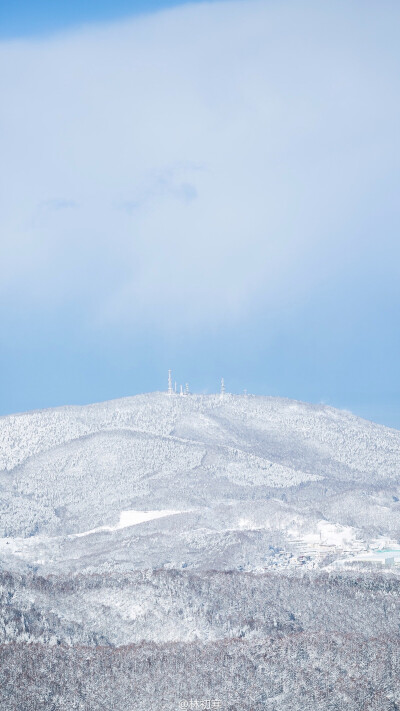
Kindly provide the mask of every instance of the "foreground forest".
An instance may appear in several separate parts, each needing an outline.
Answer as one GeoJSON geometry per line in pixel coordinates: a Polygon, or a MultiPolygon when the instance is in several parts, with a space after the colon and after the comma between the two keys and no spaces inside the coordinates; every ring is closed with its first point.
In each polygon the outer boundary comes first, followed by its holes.
{"type": "Polygon", "coordinates": [[[99,711],[143,711],[150,708],[172,711],[192,702],[194,708],[212,708],[211,700],[232,711],[266,709],[277,711],[328,710],[396,711],[400,694],[400,579],[396,576],[356,571],[339,574],[307,574],[299,576],[275,574],[256,575],[232,571],[197,574],[181,571],[149,571],[132,575],[65,579],[1,575],[1,611],[2,627],[0,694],[1,708],[18,711],[76,709],[99,711]],[[129,634],[138,637],[137,643],[120,644],[127,621],[116,617],[106,600],[116,595],[123,599],[152,602],[140,624],[132,618],[129,634]],[[91,624],[82,624],[76,609],[86,597],[86,605],[101,591],[101,602],[95,610],[91,624]],[[187,640],[149,642],[146,638],[164,640],[170,636],[187,640]]]}
{"type": "Polygon", "coordinates": [[[299,711],[314,709],[321,711],[394,711],[400,708],[400,656],[398,635],[369,637],[354,634],[297,632],[252,641],[233,639],[204,644],[200,642],[159,644],[148,642],[116,648],[106,647],[27,645],[20,642],[1,646],[0,707],[12,711],[68,711],[80,709],[87,711],[144,711],[151,708],[169,711],[184,707],[182,701],[197,701],[185,708],[218,708],[234,711],[246,710],[299,711]],[[218,705],[204,705],[209,701],[219,701],[218,705]]]}

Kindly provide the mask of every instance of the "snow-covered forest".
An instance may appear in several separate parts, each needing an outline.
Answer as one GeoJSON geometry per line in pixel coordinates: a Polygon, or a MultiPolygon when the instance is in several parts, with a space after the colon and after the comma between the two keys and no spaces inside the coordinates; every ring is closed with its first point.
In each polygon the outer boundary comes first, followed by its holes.
{"type": "Polygon", "coordinates": [[[326,406],[248,395],[201,396],[155,393],[84,407],[67,407],[0,418],[1,465],[0,616],[0,707],[17,710],[66,709],[137,711],[152,709],[210,708],[237,710],[369,709],[396,710],[399,697],[400,487],[399,483],[400,433],[326,406]]]}

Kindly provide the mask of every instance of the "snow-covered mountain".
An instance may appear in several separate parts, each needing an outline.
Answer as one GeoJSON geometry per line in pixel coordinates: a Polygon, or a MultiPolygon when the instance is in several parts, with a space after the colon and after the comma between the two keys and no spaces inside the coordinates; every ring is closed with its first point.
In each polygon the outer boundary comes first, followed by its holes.
{"type": "Polygon", "coordinates": [[[275,398],[248,396],[180,396],[155,393],[82,407],[64,407],[0,418],[0,477],[2,506],[0,520],[0,554],[10,566],[50,572],[106,569],[109,565],[127,569],[184,567],[258,569],[293,564],[293,555],[306,553],[313,543],[338,557],[346,550],[366,549],[376,538],[400,538],[400,433],[328,407],[275,398]]]}
{"type": "Polygon", "coordinates": [[[65,407],[0,418],[0,708],[117,710],[178,709],[182,699],[223,700],[214,708],[296,710],[360,709],[367,702],[365,673],[376,679],[371,687],[375,705],[362,708],[395,710],[393,693],[399,694],[398,634],[400,627],[400,545],[400,433],[332,408],[276,398],[232,395],[206,396],[155,393],[82,407],[65,407]],[[338,689],[335,704],[330,701],[333,688],[338,689]],[[32,679],[40,679],[32,692],[32,679]]]}

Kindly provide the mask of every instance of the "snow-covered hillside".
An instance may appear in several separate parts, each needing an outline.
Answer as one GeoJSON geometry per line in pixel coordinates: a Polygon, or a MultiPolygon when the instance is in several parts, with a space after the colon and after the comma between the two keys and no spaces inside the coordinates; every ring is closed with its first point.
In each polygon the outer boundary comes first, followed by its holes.
{"type": "Polygon", "coordinates": [[[157,393],[83,407],[67,407],[0,418],[1,497],[0,540],[0,706],[21,711],[48,709],[176,710],[183,699],[209,709],[213,699],[220,709],[299,711],[359,710],[394,711],[392,700],[399,697],[400,555],[400,433],[327,407],[274,398],[246,396],[180,396],[157,393]]]}
{"type": "Polygon", "coordinates": [[[339,559],[348,551],[367,549],[371,541],[381,537],[396,541],[400,536],[400,433],[334,409],[277,398],[249,396],[180,396],[156,393],[82,407],[66,407],[0,418],[0,476],[2,507],[0,521],[0,555],[8,567],[50,572],[85,570],[200,567],[210,569],[234,568],[247,570],[294,566],[308,552],[312,565],[321,564],[324,552],[339,559]],[[122,513],[132,525],[119,525],[122,513]]]}

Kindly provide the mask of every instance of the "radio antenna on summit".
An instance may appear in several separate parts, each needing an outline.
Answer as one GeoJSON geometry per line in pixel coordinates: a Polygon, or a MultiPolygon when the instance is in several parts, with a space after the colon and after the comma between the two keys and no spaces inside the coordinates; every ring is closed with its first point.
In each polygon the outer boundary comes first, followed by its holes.
{"type": "Polygon", "coordinates": [[[171,370],[168,370],[168,394],[171,395],[173,394],[172,379],[172,375],[171,370]]]}
{"type": "Polygon", "coordinates": [[[225,392],[225,387],[224,378],[221,378],[221,386],[220,395],[221,399],[223,399],[225,392]]]}

